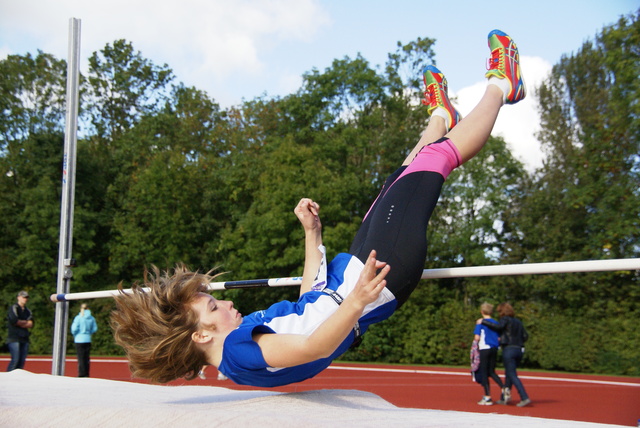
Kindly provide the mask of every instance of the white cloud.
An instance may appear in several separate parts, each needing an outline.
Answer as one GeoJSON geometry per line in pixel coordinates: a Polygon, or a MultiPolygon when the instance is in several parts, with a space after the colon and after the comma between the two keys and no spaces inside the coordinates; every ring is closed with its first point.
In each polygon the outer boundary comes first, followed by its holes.
{"type": "MultiPolygon", "coordinates": [[[[502,109],[494,127],[492,135],[502,136],[513,151],[515,157],[524,163],[528,170],[532,171],[542,165],[543,154],[540,148],[540,144],[535,135],[539,128],[538,102],[535,93],[535,89],[551,71],[551,64],[542,58],[521,56],[521,63],[527,91],[526,98],[513,106],[506,106],[502,109]]],[[[468,87],[464,88],[454,94],[457,98],[456,107],[463,116],[467,115],[481,98],[485,90],[486,82],[480,82],[468,87]]]]}
{"type": "Polygon", "coordinates": [[[254,78],[269,71],[265,64],[271,51],[288,42],[308,42],[325,26],[329,25],[331,19],[318,0],[183,0],[179,2],[172,0],[93,0],[60,0],[53,2],[23,0],[8,2],[0,15],[0,26],[4,35],[13,39],[0,44],[0,52],[22,54],[36,51],[33,46],[62,58],[67,58],[68,20],[73,17],[81,20],[81,52],[83,66],[89,55],[118,39],[126,39],[147,58],[151,59],[157,64],[168,64],[182,82],[205,90],[210,89],[213,83],[223,84],[230,77],[254,78]],[[14,52],[17,45],[25,45],[24,51],[14,52]]]}
{"type": "MultiPolygon", "coordinates": [[[[250,99],[268,91],[270,95],[291,93],[300,87],[302,72],[290,58],[289,49],[299,49],[308,44],[318,50],[317,37],[328,37],[323,31],[334,24],[321,0],[185,0],[178,2],[172,0],[59,0],[55,1],[22,0],[4,2],[0,16],[0,59],[11,53],[25,54],[40,49],[61,58],[67,58],[69,17],[81,18],[81,67],[86,68],[88,56],[117,39],[125,38],[147,58],[158,64],[168,64],[177,76],[177,80],[206,91],[223,107],[236,104],[244,97],[250,99]]],[[[523,71],[529,90],[529,96],[517,105],[504,107],[494,129],[494,135],[503,135],[513,149],[515,155],[533,169],[541,164],[542,155],[534,135],[539,123],[533,89],[551,69],[550,64],[541,58],[522,56],[523,71]]],[[[459,111],[465,116],[481,97],[485,86],[484,81],[457,91],[459,111]]]]}

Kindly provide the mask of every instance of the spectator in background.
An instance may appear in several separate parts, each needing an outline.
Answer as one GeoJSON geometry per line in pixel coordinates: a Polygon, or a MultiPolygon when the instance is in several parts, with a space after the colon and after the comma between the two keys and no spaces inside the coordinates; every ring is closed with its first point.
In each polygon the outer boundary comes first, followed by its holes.
{"type": "Polygon", "coordinates": [[[97,324],[90,310],[86,304],[82,304],[80,312],[74,319],[71,328],[71,332],[74,337],[74,341],[76,349],[78,362],[78,377],[89,377],[90,361],[90,355],[92,335],[97,331],[97,324]]]}
{"type": "Polygon", "coordinates": [[[7,368],[7,372],[17,369],[23,369],[24,367],[29,348],[30,341],[29,339],[30,333],[29,329],[33,328],[34,324],[33,315],[26,305],[29,298],[29,293],[23,290],[18,293],[16,303],[9,307],[7,316],[8,324],[8,332],[7,343],[11,357],[11,359],[7,368]]]}
{"type": "Polygon", "coordinates": [[[503,392],[504,386],[500,378],[495,371],[499,342],[498,333],[485,325],[484,322],[490,323],[498,326],[498,322],[491,317],[494,308],[492,304],[484,302],[480,307],[480,311],[482,316],[477,322],[474,331],[474,340],[478,342],[480,358],[479,370],[475,373],[484,389],[484,397],[477,403],[480,405],[493,405],[490,392],[489,378],[493,379],[503,392]]]}
{"type": "Polygon", "coordinates": [[[497,307],[497,311],[500,317],[498,325],[483,319],[477,321],[500,334],[500,344],[502,351],[506,377],[505,388],[503,394],[503,399],[498,402],[498,404],[508,404],[511,397],[511,386],[514,384],[522,400],[516,406],[521,407],[529,405],[531,401],[524,387],[517,374],[517,368],[521,363],[524,353],[524,344],[528,339],[528,335],[521,321],[515,317],[515,313],[513,307],[508,303],[502,303],[497,307]]]}

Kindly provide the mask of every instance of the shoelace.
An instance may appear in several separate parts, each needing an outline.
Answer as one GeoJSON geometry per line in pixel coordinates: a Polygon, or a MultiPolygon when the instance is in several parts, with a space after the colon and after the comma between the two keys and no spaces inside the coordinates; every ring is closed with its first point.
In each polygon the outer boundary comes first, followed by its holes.
{"type": "Polygon", "coordinates": [[[492,51],[490,60],[488,58],[488,63],[487,70],[492,70],[496,69],[502,73],[504,69],[504,59],[505,55],[503,54],[504,48],[497,48],[492,51]]]}
{"type": "Polygon", "coordinates": [[[424,93],[425,98],[422,101],[423,104],[427,106],[436,107],[443,104],[442,100],[440,96],[440,91],[432,88],[434,85],[438,85],[438,83],[433,83],[428,86],[426,91],[424,93]],[[432,98],[435,98],[435,104],[433,103],[432,98]]]}

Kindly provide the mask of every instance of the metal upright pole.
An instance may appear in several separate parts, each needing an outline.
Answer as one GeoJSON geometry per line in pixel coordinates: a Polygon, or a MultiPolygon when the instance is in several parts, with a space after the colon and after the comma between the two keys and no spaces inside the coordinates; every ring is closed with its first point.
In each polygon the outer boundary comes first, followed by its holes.
{"type": "MultiPolygon", "coordinates": [[[[61,293],[68,292],[70,288],[69,284],[72,276],[71,268],[75,263],[72,258],[72,247],[75,187],[77,130],[78,118],[80,38],[80,20],[72,17],[69,22],[69,36],[66,99],[66,118],[64,152],[62,176],[62,190],[61,211],[57,291],[61,293]]],[[[53,345],[52,375],[64,376],[65,368],[66,344],[69,306],[68,302],[56,303],[53,345]]]]}

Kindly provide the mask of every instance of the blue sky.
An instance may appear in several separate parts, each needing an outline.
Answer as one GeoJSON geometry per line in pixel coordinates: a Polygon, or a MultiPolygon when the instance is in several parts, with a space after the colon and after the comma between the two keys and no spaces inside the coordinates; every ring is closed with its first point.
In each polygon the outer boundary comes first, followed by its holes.
{"type": "MultiPolygon", "coordinates": [[[[168,64],[177,76],[177,80],[204,90],[222,106],[227,107],[261,95],[285,95],[299,88],[302,74],[315,68],[323,71],[335,58],[354,57],[360,52],[373,66],[384,64],[388,54],[395,51],[397,42],[407,43],[421,37],[435,38],[436,63],[447,76],[451,92],[458,96],[459,108],[464,116],[479,97],[488,53],[485,36],[492,29],[499,28],[514,36],[523,58],[523,71],[530,88],[540,81],[561,56],[578,50],[586,39],[592,39],[604,27],[639,8],[637,0],[519,0],[510,9],[498,7],[498,3],[466,0],[444,3],[413,0],[185,0],[178,1],[159,0],[0,0],[0,60],[10,54],[34,53],[39,49],[64,59],[67,55],[69,17],[82,19],[81,40],[82,68],[86,68],[88,55],[119,38],[128,39],[141,54],[158,64],[168,64]]],[[[531,97],[516,105],[496,127],[496,132],[513,141],[516,151],[531,162],[539,162],[526,153],[526,147],[532,148],[535,128],[535,99],[531,97]],[[512,134],[518,129],[523,135],[512,134]]]]}

